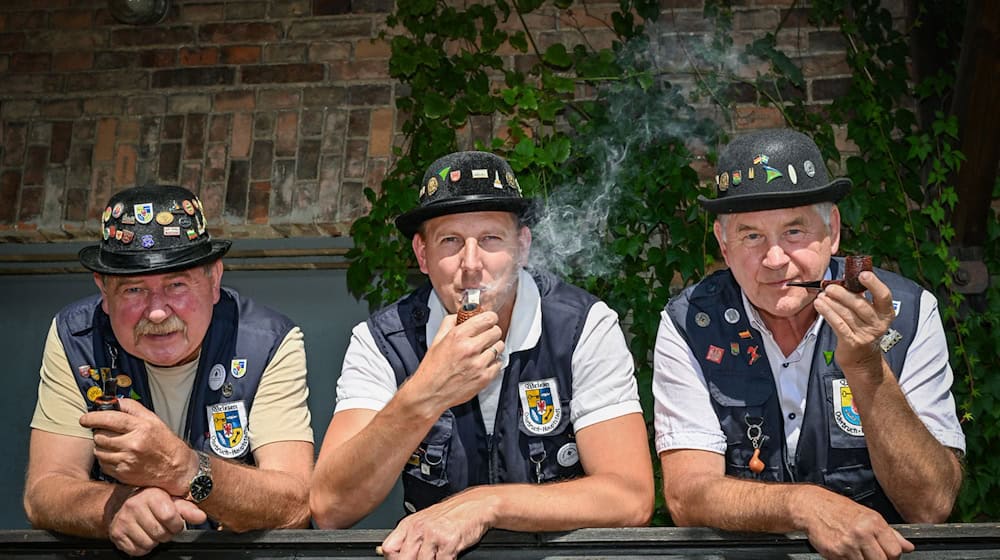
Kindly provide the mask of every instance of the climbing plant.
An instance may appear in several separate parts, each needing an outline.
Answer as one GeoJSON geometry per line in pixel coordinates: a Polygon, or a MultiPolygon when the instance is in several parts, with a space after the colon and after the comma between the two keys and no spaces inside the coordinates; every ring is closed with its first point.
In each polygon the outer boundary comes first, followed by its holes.
{"type": "MultiPolygon", "coordinates": [[[[569,0],[500,0],[461,8],[433,0],[400,1],[386,23],[392,28],[390,74],[402,84],[397,99],[405,141],[396,149],[394,165],[378,190],[365,190],[372,211],[353,225],[348,286],[375,309],[408,292],[415,278],[409,241],[397,232],[392,219],[415,205],[422,173],[433,160],[456,149],[485,149],[508,158],[526,195],[543,201],[534,232],[532,265],[552,269],[606,301],[625,320],[647,421],[652,417],[651,352],[662,308],[675,291],[700,279],[719,258],[708,217],[694,203],[698,194],[709,194],[694,168],[713,164],[714,151],[731,125],[731,95],[749,86],[762,104],[779,108],[788,125],[813,135],[828,161],[844,163],[833,172],[851,176],[855,186],[841,207],[846,228],[841,250],[873,254],[877,264],[898,270],[940,296],[956,379],[956,391],[968,438],[968,474],[955,517],[966,520],[998,517],[1000,461],[986,452],[1000,436],[1000,377],[992,375],[998,360],[1000,294],[994,286],[978,305],[988,311],[974,314],[950,281],[958,263],[948,251],[955,194],[950,182],[964,157],[957,150],[956,120],[941,106],[932,122],[922,123],[913,110],[915,102],[945,98],[954,81],[954,67],[914,86],[907,77],[907,38],[876,0],[814,0],[808,10],[813,24],[839,28],[846,41],[852,77],[843,95],[821,110],[809,103],[801,65],[777,46],[779,27],[739,50],[743,61],[768,62],[769,69],[750,79],[736,73],[725,55],[733,52],[732,11],[727,2],[706,0],[704,13],[712,31],[700,44],[681,48],[685,71],[671,73],[659,55],[673,47],[648,30],[661,18],[657,0],[621,0],[606,31],[614,37],[610,45],[592,45],[586,29],[546,47],[526,22],[532,12],[554,8],[586,11],[569,0]],[[841,154],[835,141],[837,128],[844,128],[857,149],[841,154]],[[490,134],[474,133],[486,121],[490,134]]],[[[992,222],[986,260],[992,274],[997,274],[996,240],[1000,231],[992,222]]],[[[670,522],[658,493],[656,523],[670,522]]]]}

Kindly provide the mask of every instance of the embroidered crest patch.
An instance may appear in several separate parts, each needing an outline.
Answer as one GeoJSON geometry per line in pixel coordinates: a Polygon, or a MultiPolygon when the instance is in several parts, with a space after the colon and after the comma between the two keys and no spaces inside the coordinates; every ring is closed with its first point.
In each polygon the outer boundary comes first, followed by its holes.
{"type": "Polygon", "coordinates": [[[222,403],[206,407],[211,434],[211,448],[214,453],[224,458],[236,458],[246,453],[249,448],[249,438],[247,434],[247,416],[243,400],[230,403],[222,403]]]}
{"type": "Polygon", "coordinates": [[[862,436],[864,435],[860,417],[854,404],[851,390],[845,379],[833,379],[832,383],[834,403],[834,407],[833,414],[837,424],[843,431],[853,436],[862,436]]]}
{"type": "Polygon", "coordinates": [[[552,432],[560,423],[562,412],[558,391],[558,387],[555,377],[541,380],[522,382],[518,384],[518,392],[522,406],[522,421],[525,427],[530,433],[540,435],[552,432]]]}

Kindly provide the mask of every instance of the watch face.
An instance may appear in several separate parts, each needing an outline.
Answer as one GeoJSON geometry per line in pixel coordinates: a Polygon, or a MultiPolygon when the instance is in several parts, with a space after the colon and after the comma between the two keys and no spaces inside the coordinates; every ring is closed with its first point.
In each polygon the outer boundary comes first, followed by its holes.
{"type": "Polygon", "coordinates": [[[212,478],[207,475],[203,474],[198,476],[197,476],[191,481],[189,490],[193,501],[199,502],[207,498],[212,490],[213,484],[212,478]]]}

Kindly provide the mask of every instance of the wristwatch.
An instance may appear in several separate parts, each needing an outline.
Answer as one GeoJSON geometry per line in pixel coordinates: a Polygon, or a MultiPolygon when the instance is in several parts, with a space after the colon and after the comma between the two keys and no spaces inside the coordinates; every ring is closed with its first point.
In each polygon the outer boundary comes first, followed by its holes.
{"type": "Polygon", "coordinates": [[[195,503],[199,503],[206,499],[211,493],[213,486],[213,480],[211,474],[211,466],[209,456],[205,453],[200,451],[196,451],[199,463],[197,472],[190,482],[187,499],[195,503]]]}

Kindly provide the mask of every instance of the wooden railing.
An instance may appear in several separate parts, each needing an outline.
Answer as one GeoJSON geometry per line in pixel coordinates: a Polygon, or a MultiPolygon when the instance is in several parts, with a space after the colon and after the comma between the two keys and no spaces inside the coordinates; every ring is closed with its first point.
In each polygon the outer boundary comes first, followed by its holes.
{"type": "MultiPolygon", "coordinates": [[[[642,557],[668,559],[794,559],[819,558],[803,534],[774,535],[729,533],[705,528],[631,528],[627,529],[586,529],[563,533],[519,533],[492,531],[476,546],[463,555],[463,559],[618,559],[642,557]]],[[[203,531],[186,531],[156,549],[148,558],[241,558],[245,559],[310,558],[378,558],[374,550],[388,534],[387,530],[282,530],[238,534],[203,531]]],[[[906,559],[948,560],[1000,558],[1000,524],[949,524],[945,525],[897,525],[901,534],[916,545],[916,552],[906,555],[906,559]]],[[[109,542],[67,537],[43,531],[0,531],[0,558],[123,558],[109,542]]]]}

